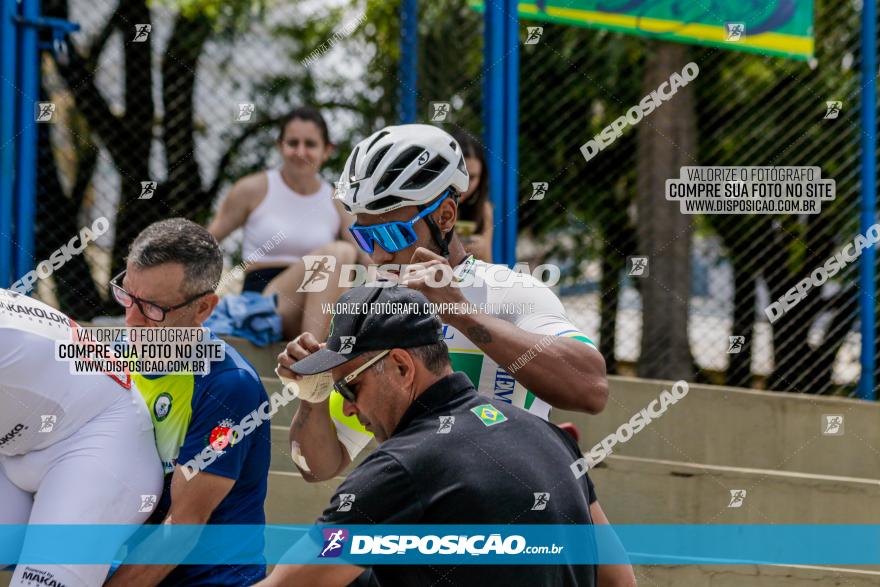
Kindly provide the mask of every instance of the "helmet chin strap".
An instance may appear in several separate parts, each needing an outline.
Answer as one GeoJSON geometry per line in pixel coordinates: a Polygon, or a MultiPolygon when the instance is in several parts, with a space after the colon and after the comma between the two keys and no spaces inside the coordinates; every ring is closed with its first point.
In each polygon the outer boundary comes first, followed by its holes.
{"type": "Polygon", "coordinates": [[[449,259],[449,248],[448,246],[452,236],[452,230],[449,231],[445,237],[432,217],[428,216],[424,219],[431,232],[434,241],[440,250],[440,254],[445,258],[449,259]]]}
{"type": "MultiPolygon", "coordinates": [[[[453,237],[454,229],[450,229],[448,233],[444,236],[441,230],[432,217],[429,215],[423,218],[431,233],[433,240],[439,249],[440,253],[444,258],[449,259],[449,245],[453,237]]],[[[455,189],[452,189],[452,197],[457,205],[460,195],[455,189]]],[[[424,209],[425,205],[418,206],[419,210],[424,209]]]]}

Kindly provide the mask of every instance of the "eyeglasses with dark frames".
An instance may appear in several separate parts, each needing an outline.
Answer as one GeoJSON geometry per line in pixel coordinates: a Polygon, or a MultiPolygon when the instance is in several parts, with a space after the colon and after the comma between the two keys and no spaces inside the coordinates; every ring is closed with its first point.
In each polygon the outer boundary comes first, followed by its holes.
{"type": "Polygon", "coordinates": [[[191,304],[198,299],[215,291],[209,290],[196,295],[177,305],[166,307],[158,304],[138,297],[128,292],[120,285],[120,281],[127,271],[124,270],[110,280],[110,284],[114,299],[123,307],[127,309],[132,307],[132,305],[137,305],[141,313],[147,318],[156,322],[160,322],[164,321],[168,313],[191,304]]]}
{"type": "Polygon", "coordinates": [[[350,386],[356,378],[380,361],[391,352],[390,349],[381,352],[347,375],[334,383],[334,388],[343,398],[352,403],[356,402],[357,394],[350,386]]]}

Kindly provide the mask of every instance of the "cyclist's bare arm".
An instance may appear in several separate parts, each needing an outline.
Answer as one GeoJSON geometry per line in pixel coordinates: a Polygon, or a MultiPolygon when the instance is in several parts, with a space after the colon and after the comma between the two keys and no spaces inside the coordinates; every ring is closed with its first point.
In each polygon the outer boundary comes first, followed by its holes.
{"type": "MultiPolygon", "coordinates": [[[[442,318],[444,322],[454,327],[496,363],[507,371],[521,384],[547,403],[556,408],[582,411],[595,414],[603,411],[608,397],[608,388],[604,358],[595,348],[580,341],[564,337],[543,335],[528,331],[508,321],[487,314],[448,312],[442,318]]],[[[440,282],[444,268],[448,269],[448,260],[421,246],[413,254],[409,275],[402,280],[404,284],[423,293],[431,302],[453,306],[468,302],[461,290],[449,281],[438,287],[434,283],[440,282]]],[[[561,302],[545,287],[544,296],[549,295],[556,310],[562,311],[561,302]]],[[[520,297],[523,302],[538,301],[539,288],[528,297],[520,297]]],[[[508,295],[497,301],[514,302],[510,294],[513,288],[505,288],[508,295]]]]}
{"type": "MultiPolygon", "coordinates": [[[[289,436],[294,453],[294,442],[308,467],[308,471],[294,458],[294,463],[307,481],[314,482],[324,481],[332,478],[343,471],[351,462],[347,451],[337,436],[335,427],[330,416],[329,400],[313,403],[301,400],[291,423],[289,436]]],[[[288,344],[285,351],[278,356],[278,374],[287,378],[298,380],[302,378],[289,369],[293,363],[320,349],[321,345],[311,333],[304,333],[288,344]]]]}
{"type": "Polygon", "coordinates": [[[608,388],[604,358],[597,350],[574,339],[556,337],[548,343],[545,335],[528,332],[507,321],[484,314],[455,314],[446,317],[447,322],[460,331],[487,355],[504,368],[519,362],[525,363],[512,373],[515,379],[553,407],[581,411],[596,414],[604,409],[608,396],[608,388]],[[534,354],[537,360],[528,360],[534,354]]]}

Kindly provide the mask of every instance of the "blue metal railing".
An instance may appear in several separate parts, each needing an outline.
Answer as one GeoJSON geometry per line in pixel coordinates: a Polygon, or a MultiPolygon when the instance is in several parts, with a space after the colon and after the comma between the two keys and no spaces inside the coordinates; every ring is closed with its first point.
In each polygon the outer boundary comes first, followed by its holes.
{"type": "Polygon", "coordinates": [[[79,25],[62,19],[40,16],[41,0],[30,0],[20,3],[15,0],[0,0],[0,287],[5,287],[32,269],[35,259],[34,255],[37,177],[37,142],[36,111],[40,90],[40,49],[47,48],[59,53],[65,51],[64,38],[68,33],[79,29],[79,25]],[[39,44],[39,31],[42,27],[52,31],[52,41],[44,45],[39,44]]]}
{"type": "Polygon", "coordinates": [[[486,159],[490,181],[490,194],[495,207],[496,237],[493,243],[493,254],[495,261],[512,266],[516,261],[518,186],[518,94],[519,62],[519,25],[516,0],[504,0],[497,2],[486,2],[484,10],[483,113],[486,159]]]}
{"type": "Polygon", "coordinates": [[[14,230],[13,209],[15,169],[15,128],[17,96],[15,87],[11,81],[16,79],[18,39],[15,21],[17,14],[17,0],[0,0],[0,286],[6,286],[12,281],[13,271],[13,248],[14,230]]]}
{"type": "Polygon", "coordinates": [[[417,87],[418,13],[418,0],[402,0],[400,9],[401,27],[401,51],[399,69],[399,77],[400,123],[404,124],[417,122],[417,87]]]}
{"type": "MultiPolygon", "coordinates": [[[[876,0],[863,0],[861,46],[862,57],[861,66],[862,85],[861,108],[862,146],[860,231],[863,235],[876,221],[876,123],[876,45],[877,41],[876,24],[876,0]]],[[[861,375],[858,388],[858,397],[872,400],[876,398],[874,383],[876,330],[876,292],[875,269],[876,247],[867,247],[863,251],[860,261],[860,295],[861,349],[861,375]]]]}
{"type": "Polygon", "coordinates": [[[15,190],[17,195],[16,208],[16,246],[14,252],[14,279],[30,271],[35,261],[34,248],[36,209],[36,184],[37,132],[34,107],[39,100],[39,85],[40,73],[39,69],[38,28],[27,24],[39,18],[41,6],[40,0],[30,0],[22,4],[22,24],[19,28],[18,84],[20,89],[18,116],[16,175],[15,190]]]}
{"type": "Polygon", "coordinates": [[[505,214],[502,229],[502,251],[501,262],[512,266],[517,262],[516,251],[518,227],[519,179],[518,155],[519,125],[519,24],[517,0],[507,0],[503,17],[505,30],[504,52],[505,64],[504,84],[505,98],[504,124],[505,158],[505,214]]]}
{"type": "MultiPolygon", "coordinates": [[[[483,139],[490,191],[490,197],[495,208],[494,216],[496,224],[502,225],[506,221],[504,195],[505,191],[503,126],[501,120],[504,111],[503,92],[503,77],[504,71],[502,66],[504,33],[503,16],[500,2],[486,2],[484,12],[483,105],[483,139]]],[[[496,262],[504,262],[503,230],[496,230],[493,245],[493,257],[496,262]]]]}

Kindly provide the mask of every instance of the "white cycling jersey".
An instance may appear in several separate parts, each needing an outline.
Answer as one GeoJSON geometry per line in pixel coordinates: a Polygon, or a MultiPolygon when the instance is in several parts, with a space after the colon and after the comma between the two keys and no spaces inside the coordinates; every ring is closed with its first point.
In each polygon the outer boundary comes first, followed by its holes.
{"type": "MultiPolygon", "coordinates": [[[[47,305],[17,293],[0,288],[0,524],[141,524],[146,520],[161,495],[163,477],[149,413],[138,391],[121,374],[71,373],[69,363],[55,359],[56,341],[70,341],[78,325],[66,316],[47,305]]],[[[17,587],[36,584],[90,587],[103,584],[110,565],[30,564],[17,565],[10,585],[17,587]]],[[[46,546],[28,534],[20,545],[22,560],[32,560],[46,546]]],[[[106,544],[112,553],[126,538],[115,533],[106,544]]]]}
{"type": "MultiPolygon", "coordinates": [[[[455,274],[461,281],[461,291],[471,305],[469,309],[507,321],[525,331],[550,337],[541,348],[534,349],[535,353],[552,343],[552,337],[574,338],[594,348],[594,343],[574,326],[567,317],[562,303],[551,289],[530,275],[516,272],[503,265],[491,264],[470,257],[455,269],[455,274]]],[[[462,333],[450,325],[444,325],[443,332],[449,351],[453,370],[466,373],[480,394],[515,405],[545,419],[549,417],[550,405],[525,388],[509,373],[462,333]]],[[[353,459],[370,441],[373,435],[362,427],[356,417],[346,417],[342,410],[343,399],[335,390],[330,396],[330,409],[338,437],[353,459]]],[[[303,467],[304,462],[294,446],[294,460],[303,467]]],[[[521,358],[523,363],[532,358],[528,355],[521,358]]],[[[514,365],[514,371],[523,365],[514,365]]]]}
{"type": "Polygon", "coordinates": [[[69,318],[46,304],[9,290],[0,289],[0,455],[18,455],[48,447],[69,437],[88,421],[109,408],[120,395],[131,396],[130,383],[104,374],[71,374],[69,362],[55,360],[55,340],[71,340],[71,331],[78,326],[69,318]]]}

